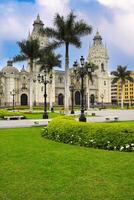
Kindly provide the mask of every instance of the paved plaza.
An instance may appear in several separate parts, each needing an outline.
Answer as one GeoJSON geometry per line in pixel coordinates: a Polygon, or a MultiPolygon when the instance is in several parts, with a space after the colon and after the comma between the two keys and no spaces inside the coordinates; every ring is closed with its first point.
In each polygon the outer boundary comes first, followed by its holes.
{"type": "Polygon", "coordinates": [[[37,119],[33,120],[35,119],[30,120],[32,119],[28,120],[23,119],[21,120],[0,120],[0,128],[10,128],[25,127],[40,126],[47,126],[49,121],[50,121],[50,119],[46,120],[47,119],[37,119]]]}
{"type": "Polygon", "coordinates": [[[88,111],[88,114],[91,115],[93,113],[95,113],[96,117],[92,117],[88,118],[88,121],[95,122],[105,122],[107,117],[108,118],[109,118],[111,122],[112,120],[113,122],[114,118],[118,118],[120,122],[121,121],[129,121],[134,120],[134,110],[100,110],[98,111],[88,111]]]}
{"type": "MultiPolygon", "coordinates": [[[[134,110],[94,110],[96,111],[92,110],[91,111],[87,111],[88,116],[89,115],[93,115],[91,114],[95,113],[95,117],[87,117],[87,121],[90,122],[106,122],[108,117],[109,120],[107,121],[114,121],[114,118],[118,118],[119,121],[129,121],[134,120],[134,110]]],[[[24,120],[0,120],[0,128],[10,128],[23,127],[40,126],[47,126],[49,122],[51,119],[32,119],[27,120],[23,119],[24,120]]],[[[79,112],[75,113],[77,114],[81,113],[79,112]]]]}

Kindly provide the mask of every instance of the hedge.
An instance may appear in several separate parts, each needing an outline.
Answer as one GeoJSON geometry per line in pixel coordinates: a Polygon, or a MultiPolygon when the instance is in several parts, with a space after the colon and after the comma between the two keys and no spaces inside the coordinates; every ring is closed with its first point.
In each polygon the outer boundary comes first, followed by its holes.
{"type": "MultiPolygon", "coordinates": [[[[1,109],[0,110],[0,118],[3,119],[5,115],[6,116],[22,116],[22,113],[16,112],[12,112],[7,110],[1,109]]],[[[26,117],[24,116],[23,114],[24,118],[26,117]]]]}
{"type": "Polygon", "coordinates": [[[62,142],[68,144],[81,145],[79,146],[91,147],[110,150],[130,151],[134,151],[134,123],[130,124],[132,125],[128,125],[125,123],[88,123],[78,122],[73,119],[74,118],[66,117],[59,117],[50,122],[48,126],[49,127],[44,128],[42,134],[43,137],[59,142],[62,142]]]}

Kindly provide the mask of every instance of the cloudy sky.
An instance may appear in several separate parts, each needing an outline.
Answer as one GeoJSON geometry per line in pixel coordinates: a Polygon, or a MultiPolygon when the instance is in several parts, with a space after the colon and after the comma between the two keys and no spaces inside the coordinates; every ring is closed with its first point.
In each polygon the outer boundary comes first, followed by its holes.
{"type": "MultiPolygon", "coordinates": [[[[115,69],[118,64],[124,65],[128,65],[128,68],[134,70],[134,5],[134,0],[69,0],[0,0],[0,68],[6,65],[6,61],[11,58],[19,52],[16,42],[26,38],[28,34],[29,30],[32,30],[32,25],[38,13],[40,14],[41,18],[46,26],[52,26],[53,22],[53,17],[56,12],[66,15],[70,10],[74,10],[78,17],[78,19],[84,19],[88,24],[92,25],[93,29],[93,34],[82,39],[83,43],[81,49],[77,49],[73,46],[70,50],[70,58],[71,56],[70,64],[72,64],[74,60],[78,59],[82,54],[86,58],[88,54],[89,46],[91,46],[94,35],[98,29],[103,38],[103,42],[107,44],[110,59],[109,62],[109,69],[111,70],[115,69]]],[[[21,68],[22,64],[16,64],[16,66],[21,68]]],[[[63,53],[64,48],[57,50],[63,53]]],[[[64,59],[64,53],[63,56],[64,59]]],[[[64,66],[64,60],[63,63],[64,66]]]]}

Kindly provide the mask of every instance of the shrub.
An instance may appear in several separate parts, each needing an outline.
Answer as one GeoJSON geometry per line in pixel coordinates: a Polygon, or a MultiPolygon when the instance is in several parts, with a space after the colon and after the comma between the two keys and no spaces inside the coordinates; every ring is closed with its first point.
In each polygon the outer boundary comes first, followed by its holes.
{"type": "Polygon", "coordinates": [[[59,117],[55,119],[47,126],[49,127],[44,128],[43,133],[42,131],[42,136],[46,138],[60,142],[88,147],[91,147],[105,149],[109,150],[130,151],[134,151],[134,124],[128,125],[125,123],[83,123],[75,121],[73,118],[67,117],[59,117]]]}
{"type": "MultiPolygon", "coordinates": [[[[1,109],[0,112],[0,118],[4,118],[4,116],[21,116],[22,114],[23,113],[16,112],[12,112],[7,110],[1,109]]],[[[25,117],[25,116],[24,115],[24,117],[25,117]]]]}

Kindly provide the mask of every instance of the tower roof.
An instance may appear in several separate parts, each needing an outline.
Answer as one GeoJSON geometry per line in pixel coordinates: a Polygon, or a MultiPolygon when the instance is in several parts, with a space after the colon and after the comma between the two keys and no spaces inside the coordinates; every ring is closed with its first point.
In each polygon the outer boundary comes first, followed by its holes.
{"type": "Polygon", "coordinates": [[[93,39],[95,41],[96,40],[100,40],[101,42],[102,38],[100,34],[99,35],[98,29],[96,33],[96,34],[93,39]]]}
{"type": "Polygon", "coordinates": [[[3,73],[7,73],[11,74],[18,73],[19,72],[17,68],[13,67],[13,62],[10,60],[7,61],[7,66],[6,66],[1,70],[3,73]]]}
{"type": "Polygon", "coordinates": [[[43,25],[44,25],[40,18],[40,15],[38,14],[36,19],[33,24],[34,25],[38,24],[43,25]]]}

